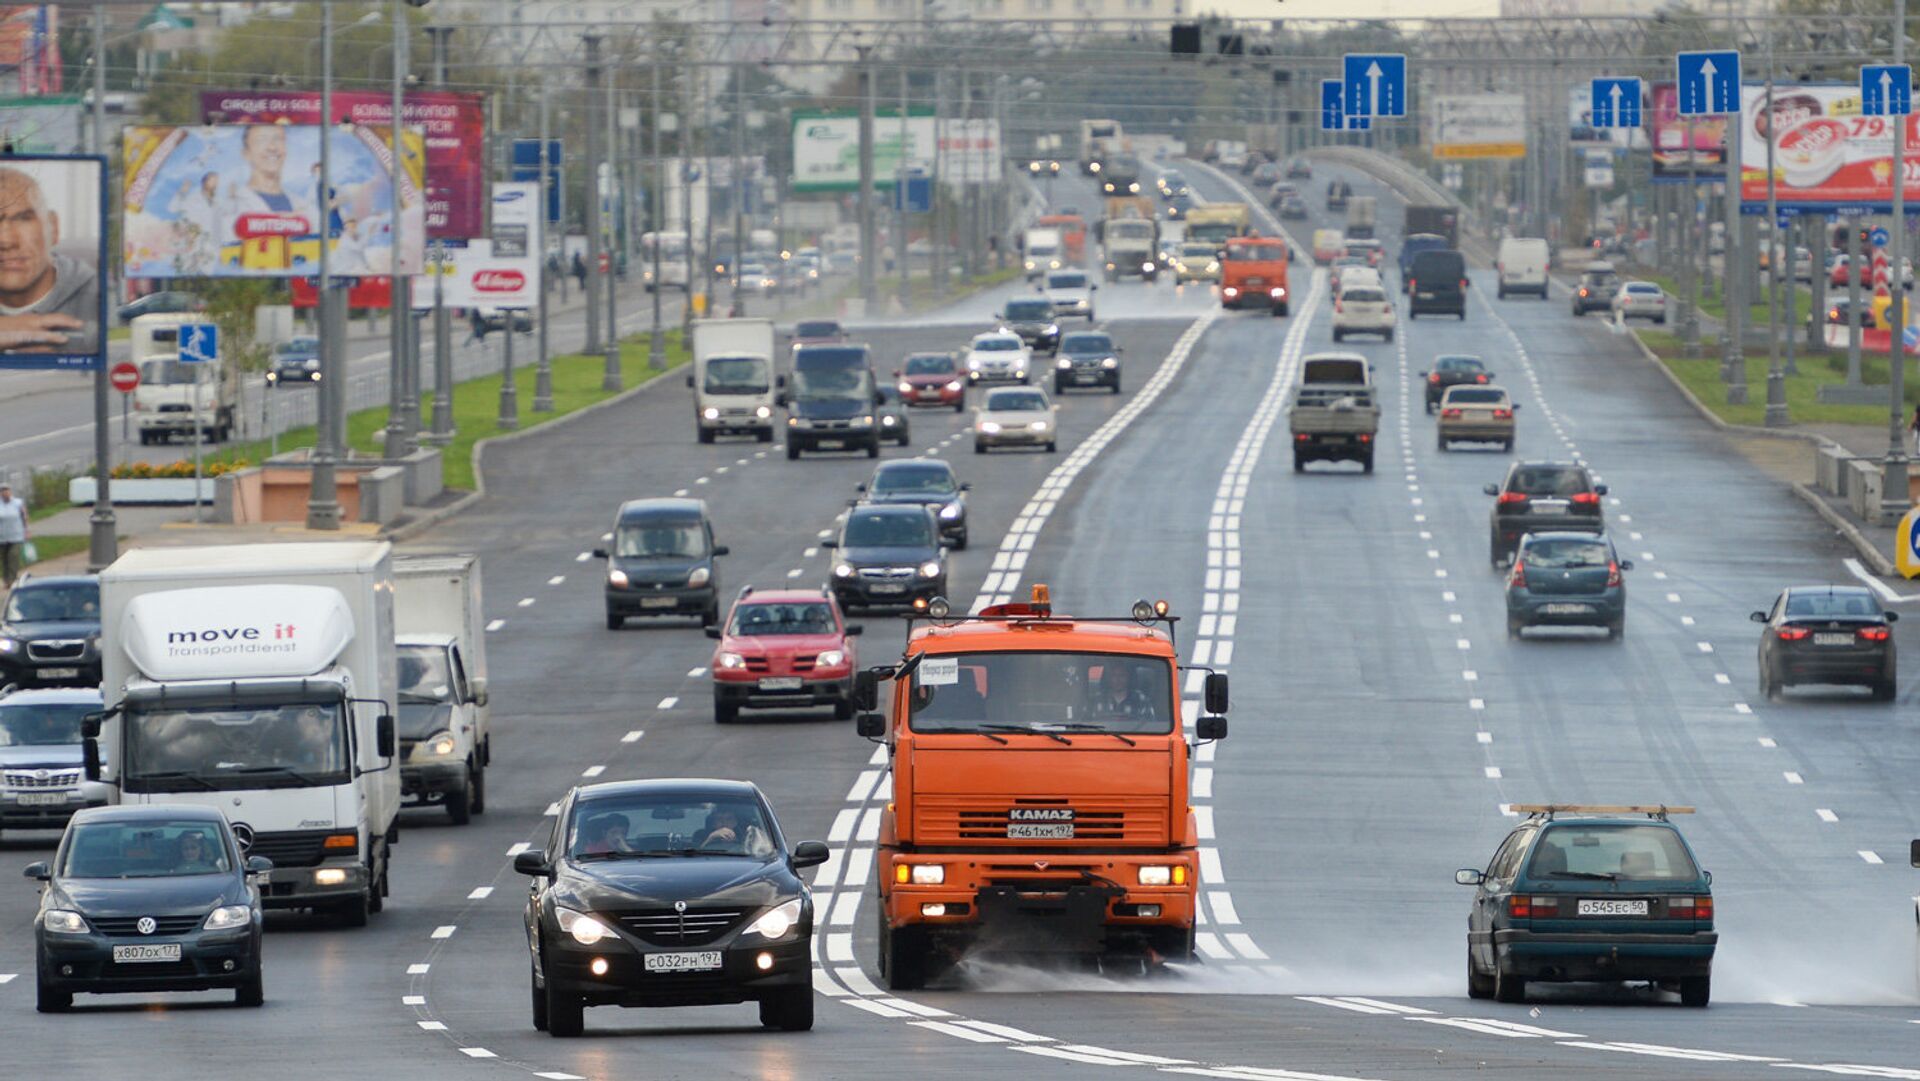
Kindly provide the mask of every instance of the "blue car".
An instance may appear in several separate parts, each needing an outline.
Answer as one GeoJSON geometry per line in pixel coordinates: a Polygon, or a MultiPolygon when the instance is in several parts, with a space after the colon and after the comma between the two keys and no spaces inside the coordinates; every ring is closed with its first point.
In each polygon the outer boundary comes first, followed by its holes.
{"type": "Polygon", "coordinates": [[[1623,573],[1632,569],[1632,561],[1620,559],[1610,539],[1604,534],[1573,532],[1541,532],[1522,535],[1505,582],[1509,638],[1519,638],[1529,626],[1590,626],[1606,628],[1610,640],[1623,636],[1626,596],[1623,573]]]}
{"type": "Polygon", "coordinates": [[[1643,806],[1514,805],[1512,810],[1530,816],[1504,840],[1485,869],[1457,870],[1456,883],[1476,887],[1468,933],[1467,983],[1470,997],[1521,1003],[1531,982],[1645,982],[1678,994],[1683,1006],[1706,1007],[1710,998],[1712,959],[1717,945],[1710,873],[1702,870],[1670,815],[1693,812],[1691,807],[1643,806]]]}

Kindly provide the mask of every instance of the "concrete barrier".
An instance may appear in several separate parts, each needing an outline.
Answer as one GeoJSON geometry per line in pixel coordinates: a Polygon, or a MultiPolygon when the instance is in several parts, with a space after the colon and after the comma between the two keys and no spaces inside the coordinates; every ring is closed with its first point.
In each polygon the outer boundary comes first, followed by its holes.
{"type": "Polygon", "coordinates": [[[410,506],[426,506],[439,497],[444,490],[444,459],[441,451],[434,448],[421,448],[395,463],[405,472],[405,501],[410,506]]]}
{"type": "Polygon", "coordinates": [[[400,517],[407,502],[407,470],[397,465],[382,465],[357,474],[357,486],[359,495],[357,521],[377,523],[383,525],[393,522],[400,517]]]}
{"type": "Polygon", "coordinates": [[[1882,483],[1881,466],[1879,462],[1854,459],[1846,462],[1847,477],[1845,497],[1850,508],[1860,521],[1872,523],[1879,520],[1882,483]]]}

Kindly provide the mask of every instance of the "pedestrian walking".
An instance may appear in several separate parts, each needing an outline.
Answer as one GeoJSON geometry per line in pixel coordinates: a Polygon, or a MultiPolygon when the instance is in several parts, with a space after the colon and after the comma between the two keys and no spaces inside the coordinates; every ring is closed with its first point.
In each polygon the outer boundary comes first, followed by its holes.
{"type": "Polygon", "coordinates": [[[470,335],[464,344],[471,344],[477,341],[484,344],[486,336],[490,329],[488,320],[477,307],[469,309],[470,327],[470,335]]]}
{"type": "Polygon", "coordinates": [[[24,500],[15,497],[10,484],[0,483],[0,584],[11,590],[24,562],[24,550],[29,539],[28,510],[24,500]]]}
{"type": "Polygon", "coordinates": [[[579,287],[584,290],[588,272],[586,263],[581,253],[575,251],[571,267],[571,273],[579,282],[579,287]]]}

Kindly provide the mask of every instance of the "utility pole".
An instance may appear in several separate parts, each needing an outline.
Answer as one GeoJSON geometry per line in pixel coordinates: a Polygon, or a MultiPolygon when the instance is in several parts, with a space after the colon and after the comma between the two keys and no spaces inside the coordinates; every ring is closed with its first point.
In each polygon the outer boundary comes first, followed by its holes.
{"type": "MultiPolygon", "coordinates": [[[[1781,367],[1779,341],[1783,329],[1780,324],[1780,295],[1782,287],[1782,263],[1788,263],[1787,288],[1794,289],[1790,268],[1793,257],[1791,238],[1779,225],[1776,181],[1774,173],[1778,136],[1774,103],[1775,74],[1773,68],[1772,42],[1770,33],[1768,52],[1768,74],[1763,115],[1768,118],[1766,156],[1767,178],[1767,212],[1771,228],[1768,242],[1769,312],[1769,364],[1764,422],[1767,427],[1783,427],[1792,423],[1785,392],[1785,374],[1781,367]]],[[[1729,124],[1729,153],[1732,145],[1739,124],[1729,124]]],[[[1785,328],[1790,350],[1792,329],[1790,325],[1785,328]]],[[[1729,198],[1735,196],[1730,185],[1729,198]]],[[[1792,308],[1789,303],[1788,312],[1790,321],[1792,308]]],[[[1730,171],[1730,177],[1738,174],[1730,171]]]]}
{"type": "MultiPolygon", "coordinates": [[[[96,497],[89,521],[89,568],[96,573],[117,559],[117,518],[111,499],[109,378],[105,328],[101,328],[101,357],[93,376],[93,400],[96,497]]],[[[96,3],[92,12],[93,46],[91,151],[107,162],[104,131],[105,117],[106,14],[104,4],[96,3]]],[[[109,266],[100,266],[96,280],[101,291],[108,288],[109,266]]],[[[112,186],[105,183],[111,168],[103,168],[103,199],[112,186]]]]}
{"type": "Polygon", "coordinates": [[[896,205],[896,239],[894,245],[899,272],[898,293],[899,301],[903,308],[910,302],[910,259],[907,249],[908,239],[907,182],[909,131],[909,70],[903,63],[899,70],[899,125],[895,199],[896,205]]]}
{"type": "MultiPolygon", "coordinates": [[[[1881,524],[1895,524],[1911,507],[1908,474],[1908,461],[1903,440],[1905,353],[1904,335],[1909,324],[1902,252],[1907,226],[1904,207],[1904,185],[1908,116],[1893,116],[1895,132],[1892,161],[1892,224],[1889,249],[1892,282],[1889,321],[1891,329],[1889,351],[1889,441],[1884,464],[1881,494],[1881,524]]],[[[1894,66],[1905,64],[1906,0],[1895,0],[1892,29],[1894,66]]]]}
{"type": "Polygon", "coordinates": [[[875,75],[872,65],[873,45],[855,45],[859,61],[860,113],[858,131],[858,197],[860,240],[860,257],[859,278],[861,295],[870,315],[876,299],[876,219],[874,201],[874,89],[875,75]]]}
{"type": "Polygon", "coordinates": [[[1685,136],[1687,148],[1687,180],[1682,199],[1682,272],[1683,310],[1681,324],[1684,357],[1696,357],[1699,352],[1699,325],[1698,316],[1700,263],[1699,254],[1700,249],[1697,177],[1697,150],[1695,146],[1695,124],[1690,114],[1685,123],[1685,136]]]}
{"type": "MultiPolygon", "coordinates": [[[[620,241],[619,217],[615,217],[614,235],[610,237],[605,285],[606,317],[605,356],[602,391],[617,392],[624,387],[617,313],[617,283],[620,260],[625,253],[620,241]]],[[[609,63],[604,68],[606,103],[607,174],[609,184],[625,206],[627,188],[619,182],[618,117],[615,96],[614,64],[609,63]]]]}
{"type": "MultiPolygon", "coordinates": [[[[1752,261],[1752,255],[1741,242],[1741,112],[1737,109],[1725,124],[1725,176],[1723,270],[1723,294],[1724,310],[1722,352],[1722,376],[1727,403],[1744,404],[1750,399],[1745,358],[1745,325],[1748,313],[1747,286],[1749,282],[1746,272],[1752,261]]],[[[1772,153],[1776,137],[1769,131],[1769,193],[1773,188],[1772,153]]],[[[1770,373],[1768,392],[1770,404],[1774,391],[1770,373]]],[[[1770,56],[1769,93],[1772,78],[1770,56]]]]}
{"type": "Polygon", "coordinates": [[[745,235],[744,198],[747,187],[744,177],[744,147],[745,107],[744,84],[747,67],[743,64],[735,64],[732,68],[734,87],[732,124],[732,162],[729,194],[733,223],[733,250],[731,268],[731,280],[734,302],[744,315],[744,303],[741,297],[741,265],[743,258],[745,235]]]}
{"type": "Polygon", "coordinates": [[[587,273],[584,294],[586,333],[584,352],[591,354],[602,350],[599,315],[600,260],[603,256],[601,212],[599,130],[596,113],[601,61],[600,57],[601,35],[587,32],[583,37],[586,64],[583,82],[584,125],[586,141],[584,169],[586,176],[587,273]]]}
{"type": "MultiPolygon", "coordinates": [[[[699,71],[689,50],[683,72],[685,90],[681,96],[680,122],[678,128],[680,135],[680,184],[682,191],[682,219],[685,236],[684,255],[686,274],[682,321],[682,347],[690,345],[693,311],[692,292],[696,279],[696,247],[693,226],[692,118],[693,114],[695,78],[699,71]]],[[[702,252],[700,257],[705,260],[708,253],[702,252]]]]}
{"type": "Polygon", "coordinates": [[[540,294],[537,329],[537,368],[536,385],[532,410],[536,413],[554,412],[551,360],[549,342],[549,311],[552,282],[547,270],[548,261],[545,247],[548,229],[552,226],[547,220],[551,185],[549,175],[551,72],[543,72],[541,78],[537,144],[538,205],[536,213],[539,226],[535,231],[541,239],[539,250],[533,251],[540,282],[540,294]]]}
{"type": "Polygon", "coordinates": [[[409,331],[411,323],[410,280],[403,270],[404,215],[402,197],[405,182],[403,126],[404,80],[408,67],[407,46],[409,37],[406,0],[392,0],[392,64],[390,134],[392,202],[389,305],[389,414],[384,443],[384,455],[390,460],[404,457],[416,449],[416,426],[409,418],[409,407],[418,408],[410,386],[409,331]]]}
{"type": "MultiPolygon", "coordinates": [[[[435,379],[433,421],[430,442],[443,446],[451,443],[455,433],[452,411],[452,388],[454,380],[453,344],[449,315],[445,302],[445,248],[437,238],[433,243],[434,288],[433,331],[435,343],[435,379]]],[[[448,38],[455,28],[448,26],[429,26],[428,31],[432,45],[433,87],[444,90],[446,83],[448,38]]]]}
{"type": "Polygon", "coordinates": [[[945,102],[946,71],[943,67],[933,70],[934,104],[934,146],[930,196],[932,201],[932,296],[938,299],[946,298],[949,282],[948,270],[951,190],[945,170],[947,166],[944,146],[946,137],[945,102]]]}
{"type": "Polygon", "coordinates": [[[318,191],[319,243],[317,297],[320,328],[320,369],[323,376],[317,397],[317,438],[312,460],[311,484],[306,525],[312,530],[338,530],[341,526],[341,508],[337,498],[336,456],[341,452],[335,440],[337,407],[345,398],[337,392],[347,380],[332,312],[335,298],[330,272],[332,175],[330,158],[331,114],[333,81],[332,62],[333,5],[322,5],[322,88],[318,129],[320,173],[318,191]]]}
{"type": "Polygon", "coordinates": [[[648,348],[649,370],[658,371],[664,369],[664,349],[662,324],[662,242],[665,212],[661,136],[661,64],[657,52],[651,65],[651,96],[650,100],[652,161],[651,165],[650,230],[654,238],[650,254],[653,286],[651,290],[652,318],[648,348]]]}

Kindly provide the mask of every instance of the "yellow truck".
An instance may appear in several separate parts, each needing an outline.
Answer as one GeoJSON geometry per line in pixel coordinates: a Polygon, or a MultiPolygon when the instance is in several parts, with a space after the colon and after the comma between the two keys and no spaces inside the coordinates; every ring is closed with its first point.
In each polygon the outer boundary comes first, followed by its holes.
{"type": "Polygon", "coordinates": [[[1223,247],[1227,239],[1249,235],[1251,218],[1248,206],[1242,203],[1211,203],[1193,208],[1187,212],[1186,240],[1195,243],[1203,241],[1213,243],[1217,249],[1223,247]]]}

